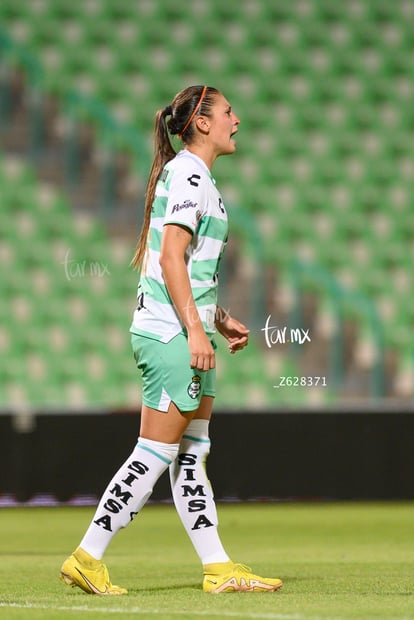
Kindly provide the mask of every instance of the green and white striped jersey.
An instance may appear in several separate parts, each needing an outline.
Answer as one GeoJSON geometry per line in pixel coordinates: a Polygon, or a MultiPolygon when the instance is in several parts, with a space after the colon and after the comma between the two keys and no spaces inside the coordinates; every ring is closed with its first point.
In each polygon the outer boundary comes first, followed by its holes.
{"type": "Polygon", "coordinates": [[[187,249],[185,258],[194,300],[205,330],[209,336],[215,332],[215,317],[217,302],[218,267],[227,240],[228,232],[227,214],[211,173],[205,163],[197,156],[183,149],[170,161],[165,165],[156,187],[146,251],[138,287],[138,305],[134,313],[130,331],[166,342],[185,330],[167,290],[159,263],[159,259],[163,227],[167,224],[177,224],[185,226],[192,232],[192,239],[187,249]]]}

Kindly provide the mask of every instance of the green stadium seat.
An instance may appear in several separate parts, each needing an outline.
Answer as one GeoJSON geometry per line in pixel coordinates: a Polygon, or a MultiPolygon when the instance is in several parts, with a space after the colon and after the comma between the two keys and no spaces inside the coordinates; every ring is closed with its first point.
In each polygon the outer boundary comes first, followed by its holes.
{"type": "MultiPolygon", "coordinates": [[[[388,309],[411,270],[413,171],[412,109],[413,39],[411,34],[412,8],[405,0],[386,2],[361,1],[336,3],[329,0],[280,2],[224,2],[137,2],[105,0],[75,3],[50,1],[27,3],[3,0],[0,7],[0,19],[8,31],[42,59],[47,90],[60,95],[73,88],[98,96],[121,121],[126,119],[141,132],[150,148],[155,109],[166,104],[181,87],[193,81],[217,84],[229,97],[241,121],[236,159],[224,157],[215,173],[229,208],[240,208],[250,213],[263,237],[263,257],[286,274],[294,258],[316,262],[341,283],[351,285],[382,308],[382,300],[390,298],[388,309]]],[[[36,295],[55,290],[63,299],[77,295],[83,303],[70,305],[74,318],[84,302],[98,320],[121,329],[121,316],[132,299],[128,288],[136,284],[134,275],[107,250],[107,232],[93,226],[93,232],[82,234],[61,198],[36,185],[33,171],[12,161],[0,163],[0,188],[15,217],[0,213],[1,256],[7,263],[16,262],[15,278],[0,282],[2,291],[21,297],[26,269],[29,276],[28,290],[34,307],[36,295]],[[68,250],[74,269],[108,262],[112,277],[66,277],[64,260],[68,250]],[[15,252],[22,240],[32,249],[15,252]],[[106,311],[99,308],[108,300],[106,311]]],[[[381,313],[385,332],[404,334],[409,314],[381,313]]],[[[84,399],[92,392],[83,390],[84,399]]]]}

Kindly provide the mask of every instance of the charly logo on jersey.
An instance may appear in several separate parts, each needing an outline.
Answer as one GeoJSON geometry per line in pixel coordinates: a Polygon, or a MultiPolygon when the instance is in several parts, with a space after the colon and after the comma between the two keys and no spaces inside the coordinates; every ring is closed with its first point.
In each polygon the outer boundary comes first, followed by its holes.
{"type": "Polygon", "coordinates": [[[200,393],[201,387],[201,379],[199,375],[193,375],[192,380],[187,389],[187,393],[188,393],[190,397],[194,399],[197,398],[200,393]]]}
{"type": "Polygon", "coordinates": [[[192,174],[191,176],[187,178],[187,181],[193,186],[198,187],[199,185],[198,181],[201,179],[201,176],[197,174],[192,174]]]}
{"type": "Polygon", "coordinates": [[[187,199],[181,204],[177,204],[173,205],[172,209],[172,213],[174,213],[180,211],[184,209],[193,208],[197,207],[198,203],[197,202],[193,202],[189,199],[187,199]]]}

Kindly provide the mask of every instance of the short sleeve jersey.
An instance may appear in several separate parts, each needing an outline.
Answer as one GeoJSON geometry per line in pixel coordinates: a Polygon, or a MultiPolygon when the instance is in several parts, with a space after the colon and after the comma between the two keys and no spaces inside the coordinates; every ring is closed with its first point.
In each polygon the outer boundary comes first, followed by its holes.
{"type": "Polygon", "coordinates": [[[164,225],[173,224],[184,226],[192,232],[192,238],[185,254],[186,265],[194,300],[206,333],[211,336],[215,331],[214,323],[217,303],[218,269],[228,235],[228,224],[226,211],[222,199],[208,168],[200,158],[186,150],[182,150],[170,161],[166,164],[157,183],[152,211],[146,251],[138,287],[138,304],[134,313],[130,332],[167,342],[180,333],[185,333],[185,328],[176,310],[166,287],[159,262],[162,233],[164,225]]]}

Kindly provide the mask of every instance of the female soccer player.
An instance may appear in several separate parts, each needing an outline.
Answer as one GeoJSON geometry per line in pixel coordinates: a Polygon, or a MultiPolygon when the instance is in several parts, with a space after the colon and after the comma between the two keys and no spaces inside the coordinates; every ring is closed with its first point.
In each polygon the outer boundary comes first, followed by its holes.
{"type": "Polygon", "coordinates": [[[261,592],[278,590],[282,585],[280,579],[263,578],[253,574],[248,567],[232,562],[223,547],[217,531],[218,522],[214,498],[204,467],[210,445],[208,430],[215,390],[215,345],[213,337],[216,330],[227,340],[231,354],[247,346],[249,330],[217,306],[217,272],[228,234],[227,213],[211,172],[216,157],[233,153],[236,148],[234,137],[240,122],[225,97],[215,88],[204,86],[191,86],[178,93],[170,105],[157,112],[155,122],[155,154],[147,186],[144,221],[133,264],[140,272],[137,306],[130,331],[135,359],[142,374],[143,386],[140,435],[136,447],[108,485],[89,527],[79,546],[61,567],[61,577],[66,584],[79,587],[88,593],[117,595],[127,593],[125,589],[112,584],[102,557],[113,536],[130,522],[146,503],[160,474],[168,467],[175,506],[203,566],[203,590],[214,593],[240,591],[261,592]],[[184,147],[177,155],[173,148],[168,134],[180,136],[184,147]]]}

